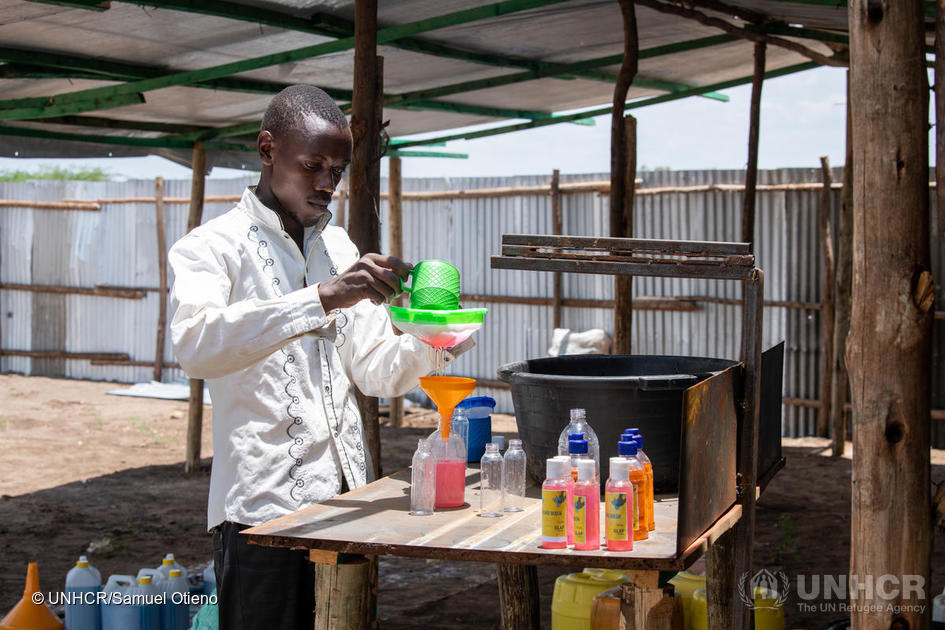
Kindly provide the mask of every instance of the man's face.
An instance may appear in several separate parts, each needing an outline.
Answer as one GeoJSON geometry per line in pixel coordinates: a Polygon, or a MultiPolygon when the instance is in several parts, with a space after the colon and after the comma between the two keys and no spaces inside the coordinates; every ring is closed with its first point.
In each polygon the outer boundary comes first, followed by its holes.
{"type": "Polygon", "coordinates": [[[351,159],[352,147],[352,137],[349,129],[342,130],[330,123],[313,116],[308,116],[293,130],[275,139],[267,132],[261,132],[259,139],[260,156],[264,165],[271,167],[271,191],[285,212],[305,227],[311,227],[327,210],[333,193],[351,159]]]}

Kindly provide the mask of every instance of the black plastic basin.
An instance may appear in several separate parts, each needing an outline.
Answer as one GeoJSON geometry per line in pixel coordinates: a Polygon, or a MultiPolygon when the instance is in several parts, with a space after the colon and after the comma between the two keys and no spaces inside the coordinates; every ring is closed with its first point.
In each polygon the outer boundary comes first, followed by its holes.
{"type": "Polygon", "coordinates": [[[499,379],[510,384],[517,425],[528,460],[528,474],[534,481],[540,483],[545,477],[545,459],[557,455],[558,437],[569,421],[571,408],[587,409],[587,419],[599,438],[602,474],[607,479],[609,458],[617,456],[617,442],[624,429],[636,426],[642,434],[644,450],[653,463],[655,492],[677,492],[683,395],[685,389],[733,365],[735,361],[721,359],[677,356],[613,355],[575,355],[531,360],[505,365],[498,370],[499,379]]]}

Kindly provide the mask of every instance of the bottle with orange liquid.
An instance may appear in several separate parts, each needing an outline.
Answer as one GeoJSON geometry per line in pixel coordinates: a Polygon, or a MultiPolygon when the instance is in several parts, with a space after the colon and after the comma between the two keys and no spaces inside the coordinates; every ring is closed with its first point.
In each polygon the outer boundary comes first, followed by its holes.
{"type": "Polygon", "coordinates": [[[629,479],[630,471],[630,463],[627,459],[620,457],[610,458],[609,476],[605,488],[605,537],[607,549],[611,551],[633,551],[633,537],[635,508],[637,501],[634,485],[629,479]]]}
{"type": "Polygon", "coordinates": [[[644,540],[648,538],[647,514],[649,509],[646,492],[646,469],[637,457],[637,443],[633,441],[620,441],[618,445],[618,455],[629,462],[629,480],[634,486],[637,497],[637,502],[635,506],[633,540],[644,540]]]}
{"type": "Polygon", "coordinates": [[[647,529],[652,532],[655,528],[655,510],[654,505],[655,499],[653,470],[651,461],[642,449],[642,436],[636,428],[626,429],[621,440],[626,441],[632,440],[637,442],[638,449],[637,453],[637,457],[644,466],[647,474],[646,495],[646,501],[649,509],[646,516],[647,520],[647,529]]]}

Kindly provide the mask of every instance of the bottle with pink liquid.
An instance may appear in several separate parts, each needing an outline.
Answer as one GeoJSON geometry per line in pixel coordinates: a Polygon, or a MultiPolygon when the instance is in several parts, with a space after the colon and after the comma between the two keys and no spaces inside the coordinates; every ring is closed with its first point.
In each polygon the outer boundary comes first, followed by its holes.
{"type": "Polygon", "coordinates": [[[465,446],[461,438],[454,433],[450,434],[447,440],[442,439],[441,432],[437,429],[426,439],[436,463],[435,468],[435,508],[443,508],[460,507],[465,504],[465,475],[466,465],[465,446]]]}
{"type": "Polygon", "coordinates": [[[573,483],[570,476],[570,459],[554,457],[546,460],[546,479],[542,486],[542,538],[541,547],[549,549],[560,549],[567,548],[568,544],[567,536],[569,515],[568,507],[571,503],[571,488],[573,483]]]}
{"type": "MultiPolygon", "coordinates": [[[[573,514],[573,493],[575,476],[569,472],[567,480],[568,492],[568,498],[566,514],[566,531],[567,545],[571,547],[574,543],[573,514]]],[[[560,455],[553,458],[567,463],[569,471],[571,470],[571,457],[567,455],[560,455]]]]}
{"type": "Polygon", "coordinates": [[[600,488],[596,476],[596,462],[592,459],[579,459],[577,463],[578,473],[578,479],[573,488],[573,524],[574,550],[595,550],[600,548],[600,488]]]}
{"type": "Polygon", "coordinates": [[[608,551],[633,551],[634,515],[634,506],[638,505],[634,487],[630,479],[630,462],[624,458],[616,457],[610,459],[610,476],[605,487],[605,520],[606,526],[605,537],[608,551]]]}

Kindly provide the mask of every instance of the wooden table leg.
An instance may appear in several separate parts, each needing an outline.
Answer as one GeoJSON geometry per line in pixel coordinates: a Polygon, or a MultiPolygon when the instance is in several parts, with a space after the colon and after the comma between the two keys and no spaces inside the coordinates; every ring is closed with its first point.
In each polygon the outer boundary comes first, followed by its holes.
{"type": "Polygon", "coordinates": [[[370,596],[369,589],[370,583],[371,561],[366,557],[360,556],[338,564],[338,555],[327,552],[312,551],[309,558],[315,565],[315,630],[366,630],[370,596]]]}
{"type": "Polygon", "coordinates": [[[735,542],[734,531],[730,529],[709,546],[706,556],[706,591],[708,618],[708,630],[727,630],[733,627],[735,610],[734,606],[741,606],[742,602],[736,601],[735,588],[735,542]]]}
{"type": "Polygon", "coordinates": [[[537,566],[497,564],[497,570],[499,593],[499,604],[501,619],[501,629],[506,630],[540,630],[540,614],[537,566]]]}

